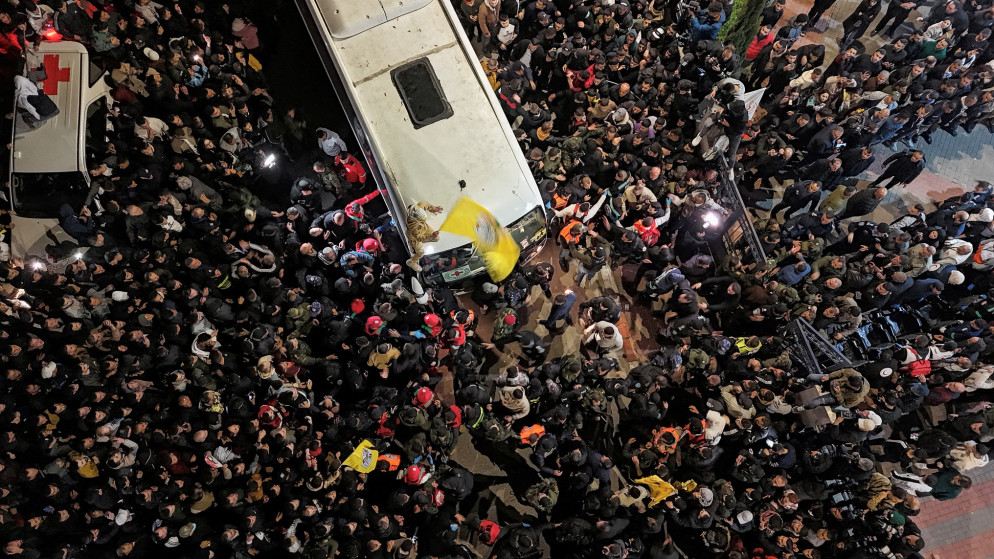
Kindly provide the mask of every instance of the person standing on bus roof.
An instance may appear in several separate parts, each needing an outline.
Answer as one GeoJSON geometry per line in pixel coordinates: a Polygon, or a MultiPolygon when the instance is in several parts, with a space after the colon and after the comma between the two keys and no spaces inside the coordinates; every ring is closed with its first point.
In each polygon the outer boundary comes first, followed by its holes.
{"type": "Polygon", "coordinates": [[[429,212],[433,214],[438,214],[443,210],[442,206],[437,206],[425,201],[421,201],[416,204],[412,204],[407,208],[408,214],[406,221],[406,233],[411,252],[411,258],[406,262],[413,271],[420,272],[422,268],[419,261],[424,254],[423,243],[438,240],[439,232],[432,228],[427,222],[429,212]]]}
{"type": "Polygon", "coordinates": [[[316,135],[319,147],[329,158],[334,158],[343,152],[347,152],[347,146],[338,133],[323,127],[319,127],[316,131],[316,135]]]}

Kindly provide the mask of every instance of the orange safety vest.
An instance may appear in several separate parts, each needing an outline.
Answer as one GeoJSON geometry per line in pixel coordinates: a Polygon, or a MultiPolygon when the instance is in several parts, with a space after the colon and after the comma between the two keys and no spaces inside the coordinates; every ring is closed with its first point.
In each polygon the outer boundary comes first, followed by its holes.
{"type": "MultiPolygon", "coordinates": [[[[475,312],[471,309],[465,309],[468,314],[467,320],[460,325],[467,326],[473,323],[475,319],[475,312]]],[[[450,317],[455,321],[458,310],[464,310],[462,309],[450,311],[450,317]]]]}
{"type": "Polygon", "coordinates": [[[446,339],[444,345],[451,349],[458,348],[465,344],[466,340],[466,334],[464,326],[460,324],[456,324],[454,327],[457,331],[455,338],[450,339],[446,339]]]}
{"type": "Polygon", "coordinates": [[[382,454],[378,457],[378,461],[384,462],[388,464],[388,471],[397,471],[400,466],[400,456],[395,454],[382,454]]]}
{"type": "Polygon", "coordinates": [[[674,451],[679,444],[681,434],[679,430],[671,427],[669,428],[663,428],[655,438],[653,442],[656,447],[662,452],[671,453],[674,451]],[[667,445],[662,442],[662,435],[667,432],[673,433],[676,442],[672,445],[667,445]]]}
{"type": "Polygon", "coordinates": [[[569,198],[561,196],[559,193],[553,193],[552,198],[553,205],[553,209],[557,210],[561,210],[567,206],[569,202],[569,198]]]}
{"type": "Polygon", "coordinates": [[[582,222],[576,219],[572,219],[560,230],[559,236],[568,244],[574,244],[578,242],[582,236],[582,233],[575,235],[571,234],[571,230],[574,225],[582,225],[582,222]]]}
{"type": "Polygon", "coordinates": [[[541,424],[533,424],[533,425],[522,428],[520,432],[520,439],[523,444],[529,444],[530,439],[531,435],[536,434],[539,438],[544,435],[546,431],[541,424]]]}

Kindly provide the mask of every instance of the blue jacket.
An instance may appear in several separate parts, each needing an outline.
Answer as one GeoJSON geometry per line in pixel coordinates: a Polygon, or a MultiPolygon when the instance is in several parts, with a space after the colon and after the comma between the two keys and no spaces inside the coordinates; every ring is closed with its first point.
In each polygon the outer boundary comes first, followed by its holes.
{"type": "Polygon", "coordinates": [[[77,240],[83,240],[92,234],[94,230],[94,224],[93,220],[81,221],[69,204],[64,204],[60,207],[59,214],[59,224],[67,234],[77,240]]]}
{"type": "Polygon", "coordinates": [[[898,122],[896,118],[900,115],[890,115],[879,127],[874,138],[874,142],[881,142],[889,140],[897,134],[905,124],[904,122],[898,122]]]}
{"type": "Polygon", "coordinates": [[[197,64],[194,68],[194,75],[188,78],[186,82],[186,86],[196,87],[200,87],[208,76],[208,69],[206,65],[202,64],[197,64]]]}
{"type": "Polygon", "coordinates": [[[566,301],[561,305],[553,304],[545,321],[547,323],[553,323],[559,320],[565,320],[569,319],[572,307],[576,301],[578,297],[575,293],[570,293],[565,295],[566,301]]]}
{"type": "Polygon", "coordinates": [[[666,293],[672,290],[677,286],[686,284],[685,287],[689,287],[686,277],[679,268],[675,267],[663,271],[655,278],[650,283],[650,287],[655,291],[661,293],[666,293]]]}
{"type": "Polygon", "coordinates": [[[917,302],[933,294],[932,290],[933,286],[942,285],[941,280],[925,278],[916,280],[912,286],[901,295],[900,302],[908,302],[912,303],[917,302]]]}
{"type": "Polygon", "coordinates": [[[943,332],[949,339],[956,340],[965,340],[972,337],[980,337],[984,332],[984,330],[974,328],[969,321],[963,321],[963,322],[946,327],[943,332]]]}
{"type": "Polygon", "coordinates": [[[704,40],[715,40],[726,19],[724,12],[722,12],[717,22],[712,21],[705,9],[697,13],[697,19],[690,19],[690,24],[691,38],[694,43],[704,40]]]}
{"type": "Polygon", "coordinates": [[[804,262],[801,271],[796,271],[794,265],[785,266],[781,268],[777,274],[778,281],[787,285],[792,286],[797,284],[805,278],[811,271],[811,267],[808,263],[804,262]]]}
{"type": "Polygon", "coordinates": [[[360,251],[349,251],[341,256],[340,261],[340,266],[344,269],[346,274],[351,277],[356,277],[357,273],[355,269],[347,264],[347,258],[350,256],[354,256],[357,258],[358,262],[356,266],[371,266],[375,260],[370,254],[360,251]]]}

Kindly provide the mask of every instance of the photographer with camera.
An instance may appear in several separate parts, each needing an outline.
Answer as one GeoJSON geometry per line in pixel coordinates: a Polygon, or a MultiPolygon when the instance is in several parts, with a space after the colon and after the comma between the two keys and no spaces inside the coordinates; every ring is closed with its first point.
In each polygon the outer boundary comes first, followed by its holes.
{"type": "Polygon", "coordinates": [[[698,11],[692,14],[688,23],[691,42],[696,43],[702,41],[715,40],[726,19],[724,11],[724,7],[721,2],[715,1],[710,3],[707,9],[698,11]]]}

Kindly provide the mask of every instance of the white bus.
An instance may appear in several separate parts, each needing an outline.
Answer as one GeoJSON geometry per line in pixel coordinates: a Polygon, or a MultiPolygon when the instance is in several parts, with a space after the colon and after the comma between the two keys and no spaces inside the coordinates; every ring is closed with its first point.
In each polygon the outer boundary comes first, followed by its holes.
{"type": "MultiPolygon", "coordinates": [[[[527,261],[543,248],[547,235],[544,202],[499,104],[449,0],[298,0],[298,5],[376,181],[398,228],[404,229],[407,205],[426,200],[447,210],[430,217],[429,224],[437,229],[460,196],[467,196],[490,210],[521,247],[521,261],[527,261]]],[[[484,262],[466,238],[442,232],[437,242],[425,243],[424,277],[454,283],[485,272],[484,262]]]]}

